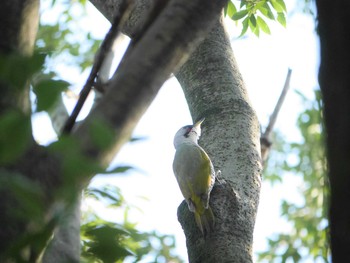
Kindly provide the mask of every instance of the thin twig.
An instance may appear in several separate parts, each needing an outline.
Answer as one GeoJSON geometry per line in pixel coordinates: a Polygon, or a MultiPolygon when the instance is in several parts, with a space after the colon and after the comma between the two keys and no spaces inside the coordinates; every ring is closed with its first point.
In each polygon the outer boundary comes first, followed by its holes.
{"type": "Polygon", "coordinates": [[[95,60],[88,78],[85,84],[80,93],[79,98],[72,113],[67,120],[62,131],[62,134],[69,134],[74,126],[75,122],[94,84],[103,63],[107,55],[120,31],[120,25],[124,22],[131,12],[131,7],[134,0],[124,0],[121,4],[120,8],[116,14],[110,29],[102,43],[98,52],[97,53],[95,60]]]}
{"type": "Polygon", "coordinates": [[[291,69],[288,69],[288,71],[284,86],[280,96],[272,114],[270,117],[268,125],[265,131],[262,135],[260,140],[261,144],[261,155],[263,163],[264,163],[267,158],[270,146],[271,146],[270,136],[277,119],[278,114],[281,108],[285,98],[288,90],[290,86],[290,82],[292,71],[291,69]]]}

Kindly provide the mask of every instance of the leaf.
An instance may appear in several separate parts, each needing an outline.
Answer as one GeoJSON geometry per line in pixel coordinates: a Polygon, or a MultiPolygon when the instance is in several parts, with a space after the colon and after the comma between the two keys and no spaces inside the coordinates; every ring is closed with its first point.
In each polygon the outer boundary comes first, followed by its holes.
{"type": "Polygon", "coordinates": [[[246,10],[241,10],[235,13],[231,18],[232,20],[236,20],[235,21],[240,19],[244,17],[248,14],[248,10],[244,9],[246,10]]]}
{"type": "Polygon", "coordinates": [[[247,31],[249,22],[249,18],[247,16],[243,21],[242,23],[243,27],[241,33],[239,37],[243,36],[247,31]]]}
{"type": "Polygon", "coordinates": [[[282,26],[286,27],[286,19],[284,13],[280,13],[282,12],[278,13],[277,20],[282,26]]]}
{"type": "Polygon", "coordinates": [[[261,5],[257,5],[257,9],[266,17],[272,20],[275,20],[275,17],[272,11],[271,10],[270,6],[269,6],[266,2],[261,5]]]}
{"type": "Polygon", "coordinates": [[[41,69],[44,63],[46,55],[37,53],[34,53],[31,57],[27,57],[14,54],[6,55],[0,55],[0,80],[9,85],[16,90],[20,90],[26,87],[28,82],[33,75],[41,69]]]}
{"type": "Polygon", "coordinates": [[[278,0],[270,0],[270,2],[275,10],[278,12],[283,12],[284,10],[283,6],[281,6],[279,2],[276,1],[278,0]]]}
{"type": "Polygon", "coordinates": [[[129,170],[134,169],[132,166],[119,166],[114,168],[113,168],[110,170],[103,172],[103,174],[111,174],[120,173],[124,173],[129,170]]]}
{"type": "Polygon", "coordinates": [[[254,25],[254,29],[257,25],[257,22],[255,16],[253,15],[251,15],[250,18],[249,18],[252,25],[253,27],[254,25]]]}
{"type": "MultiPolygon", "coordinates": [[[[249,27],[254,34],[258,37],[259,37],[260,31],[259,32],[259,27],[256,26],[256,22],[255,25],[253,24],[252,19],[249,19],[249,27]]],[[[255,21],[254,19],[253,21],[255,21]]]]}
{"type": "Polygon", "coordinates": [[[51,109],[55,104],[58,100],[62,93],[63,92],[67,89],[70,84],[68,82],[61,80],[46,79],[41,81],[33,87],[33,90],[37,97],[37,106],[36,110],[39,112],[40,111],[47,111],[51,109]]]}
{"type": "Polygon", "coordinates": [[[267,34],[271,34],[270,30],[266,22],[259,16],[257,18],[257,22],[258,26],[262,29],[261,30],[267,34]]]}
{"type": "Polygon", "coordinates": [[[133,255],[134,254],[121,243],[119,241],[121,237],[129,235],[129,232],[124,229],[116,224],[111,225],[107,225],[97,226],[86,230],[85,235],[91,239],[91,242],[88,243],[87,251],[91,253],[96,257],[102,260],[102,262],[109,263],[113,263],[119,260],[123,260],[127,256],[133,255]]]}
{"type": "Polygon", "coordinates": [[[107,149],[107,148],[112,146],[115,137],[115,133],[112,128],[110,128],[108,124],[102,120],[95,119],[92,123],[91,122],[89,133],[90,131],[91,138],[93,142],[94,143],[99,147],[102,149],[107,149]]]}
{"type": "Polygon", "coordinates": [[[237,11],[237,10],[234,4],[230,1],[229,0],[226,10],[226,14],[229,15],[227,16],[231,18],[237,11]]]}
{"type": "Polygon", "coordinates": [[[282,0],[276,0],[277,3],[282,7],[285,12],[287,12],[287,9],[284,1],[282,0]]]}
{"type": "Polygon", "coordinates": [[[28,145],[31,140],[31,129],[30,118],[22,112],[17,111],[13,111],[7,112],[0,117],[0,164],[10,163],[14,161],[26,150],[28,145]]]}

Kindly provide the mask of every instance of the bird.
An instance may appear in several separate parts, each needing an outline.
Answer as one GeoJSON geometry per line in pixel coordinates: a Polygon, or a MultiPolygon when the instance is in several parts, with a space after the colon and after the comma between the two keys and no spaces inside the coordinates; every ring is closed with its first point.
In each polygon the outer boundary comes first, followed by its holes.
{"type": "Polygon", "coordinates": [[[201,125],[204,121],[204,117],[192,125],[188,125],[181,128],[176,132],[173,143],[176,150],[173,163],[173,170],[183,197],[184,197],[190,211],[194,213],[195,221],[202,234],[204,235],[212,231],[215,222],[215,218],[211,208],[209,205],[210,194],[215,182],[215,172],[213,164],[208,155],[202,147],[198,145],[198,140],[201,134],[201,125]]]}

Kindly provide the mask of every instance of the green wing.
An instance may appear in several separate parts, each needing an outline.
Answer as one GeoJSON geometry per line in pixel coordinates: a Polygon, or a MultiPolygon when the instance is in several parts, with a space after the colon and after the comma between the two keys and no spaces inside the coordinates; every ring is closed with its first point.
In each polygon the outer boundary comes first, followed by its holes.
{"type": "Polygon", "coordinates": [[[179,146],[176,152],[173,165],[175,175],[182,193],[186,200],[192,199],[191,200],[200,211],[207,207],[209,194],[213,186],[215,180],[214,175],[214,169],[209,157],[201,147],[191,144],[184,144],[179,146]]]}

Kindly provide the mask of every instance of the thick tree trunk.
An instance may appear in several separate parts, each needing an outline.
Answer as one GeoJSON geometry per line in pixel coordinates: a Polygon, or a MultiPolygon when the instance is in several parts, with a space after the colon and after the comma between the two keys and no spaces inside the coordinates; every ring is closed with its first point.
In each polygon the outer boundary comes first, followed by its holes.
{"type": "Polygon", "coordinates": [[[213,232],[204,239],[194,225],[193,215],[184,203],[180,206],[178,215],[186,236],[189,258],[190,262],[252,262],[252,255],[253,233],[258,204],[261,181],[261,171],[259,133],[259,124],[255,113],[250,104],[245,87],[234,58],[228,36],[224,29],[222,21],[220,21],[193,54],[176,75],[184,91],[193,119],[206,118],[203,124],[202,136],[199,142],[211,157],[215,168],[221,170],[221,178],[226,182],[220,185],[216,184],[211,196],[211,205],[216,218],[216,226],[213,232]]]}
{"type": "Polygon", "coordinates": [[[317,0],[318,20],[318,30],[320,35],[321,51],[321,64],[319,74],[320,85],[323,97],[326,132],[327,153],[328,159],[331,196],[330,205],[330,226],[332,258],[333,262],[350,262],[350,255],[349,251],[350,243],[350,209],[348,204],[350,199],[350,122],[350,25],[349,21],[350,3],[348,0],[334,0],[336,1],[317,0]]]}
{"type": "MultiPolygon", "coordinates": [[[[1,1],[0,8],[0,56],[2,57],[11,55],[25,56],[29,56],[32,54],[39,20],[39,0],[14,0],[12,1],[1,1]]],[[[29,89],[24,87],[16,87],[17,89],[11,89],[5,82],[0,82],[1,95],[0,102],[0,114],[9,108],[15,108],[28,113],[30,110],[29,93],[29,89]]]]}
{"type": "MultiPolygon", "coordinates": [[[[22,59],[28,57],[32,54],[39,18],[39,0],[15,0],[11,1],[0,1],[0,53],[1,63],[14,57],[22,59]]],[[[20,219],[11,212],[16,204],[12,194],[6,187],[7,178],[16,176],[12,172],[20,173],[26,167],[24,163],[19,162],[20,167],[14,167],[7,163],[7,167],[1,162],[0,173],[0,179],[1,183],[0,194],[0,221],[2,226],[0,230],[0,262],[4,262],[4,253],[9,246],[25,229],[25,220],[20,219]]],[[[19,112],[29,117],[26,124],[30,122],[29,115],[30,110],[29,91],[28,85],[18,86],[15,87],[8,79],[3,79],[1,75],[0,84],[0,90],[1,94],[0,103],[0,118],[4,117],[7,112],[19,112]]],[[[29,156],[34,159],[37,152],[35,147],[29,156]]],[[[24,125],[26,129],[30,129],[30,125],[24,125]]],[[[28,144],[34,144],[31,140],[28,144]]],[[[6,65],[1,65],[2,69],[6,65]]],[[[22,74],[19,69],[18,74],[22,74]]],[[[23,129],[21,126],[16,128],[23,129]]],[[[31,174],[32,170],[27,172],[31,174]]]]}

